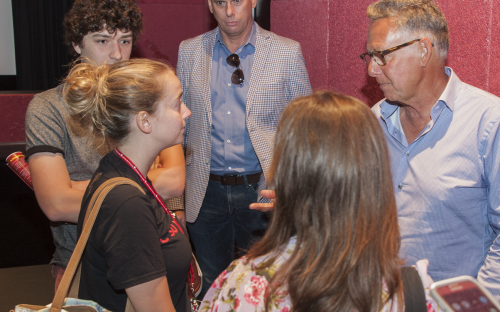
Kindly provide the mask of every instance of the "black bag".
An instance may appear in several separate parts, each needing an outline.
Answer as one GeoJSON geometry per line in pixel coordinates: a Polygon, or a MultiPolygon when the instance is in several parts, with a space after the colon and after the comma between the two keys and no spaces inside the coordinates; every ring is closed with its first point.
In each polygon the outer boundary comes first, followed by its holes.
{"type": "Polygon", "coordinates": [[[417,270],[413,267],[401,267],[401,277],[403,284],[404,291],[405,311],[408,312],[427,312],[427,307],[425,293],[422,282],[418,274],[417,270]]]}

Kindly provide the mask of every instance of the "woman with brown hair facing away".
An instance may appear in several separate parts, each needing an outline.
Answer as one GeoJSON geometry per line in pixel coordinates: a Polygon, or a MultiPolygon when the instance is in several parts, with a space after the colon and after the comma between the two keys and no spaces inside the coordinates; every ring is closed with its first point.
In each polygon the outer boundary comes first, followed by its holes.
{"type": "Polygon", "coordinates": [[[216,280],[204,298],[200,311],[372,311],[402,311],[402,286],[399,255],[400,237],[386,142],[378,121],[366,105],[352,97],[325,91],[321,91],[292,101],[283,113],[277,130],[271,176],[276,196],[271,224],[264,237],[250,249],[246,257],[236,260],[216,280]]]}
{"type": "Polygon", "coordinates": [[[146,177],[149,168],[161,150],[182,142],[186,119],[190,116],[190,112],[182,101],[182,92],[180,83],[171,67],[161,63],[144,59],[135,59],[101,66],[85,63],[78,64],[71,71],[65,83],[64,96],[74,115],[80,118],[84,125],[92,128],[96,135],[102,135],[113,144],[116,148],[102,159],[84,195],[78,225],[78,234],[80,235],[88,204],[95,190],[106,180],[116,177],[126,177],[140,185],[145,193],[130,185],[118,185],[106,196],[92,230],[82,258],[82,269],[79,298],[92,300],[112,311],[124,311],[128,296],[136,311],[189,311],[186,283],[191,257],[191,250],[185,229],[169,211],[146,177]]]}

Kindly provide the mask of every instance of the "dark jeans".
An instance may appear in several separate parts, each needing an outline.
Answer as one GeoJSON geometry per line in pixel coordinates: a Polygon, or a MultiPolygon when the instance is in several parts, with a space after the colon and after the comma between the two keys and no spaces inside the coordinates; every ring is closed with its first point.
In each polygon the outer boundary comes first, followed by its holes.
{"type": "Polygon", "coordinates": [[[196,222],[187,224],[190,237],[194,246],[197,259],[203,274],[203,287],[199,299],[203,297],[213,282],[222,271],[226,269],[235,258],[235,240],[238,248],[238,257],[243,256],[253,243],[263,236],[269,222],[269,214],[249,209],[249,205],[257,201],[257,191],[258,183],[230,186],[209,180],[205,197],[196,222]]]}

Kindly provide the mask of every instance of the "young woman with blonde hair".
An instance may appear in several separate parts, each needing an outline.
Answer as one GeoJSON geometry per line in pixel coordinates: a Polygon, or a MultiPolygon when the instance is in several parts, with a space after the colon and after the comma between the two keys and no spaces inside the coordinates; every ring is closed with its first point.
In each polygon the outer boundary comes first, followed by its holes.
{"type": "Polygon", "coordinates": [[[190,116],[190,112],[182,101],[182,92],[180,83],[171,67],[159,62],[142,59],[134,59],[100,66],[85,63],[77,64],[66,78],[64,96],[74,115],[86,127],[91,127],[96,135],[100,135],[117,147],[102,159],[85,193],[79,218],[78,233],[82,231],[82,225],[89,201],[96,189],[106,180],[116,177],[126,177],[140,185],[145,193],[129,185],[118,186],[109,193],[104,201],[89,238],[82,260],[82,271],[79,298],[93,300],[111,311],[123,311],[128,297],[136,311],[189,311],[186,282],[191,256],[191,250],[185,229],[168,210],[146,176],[149,169],[159,152],[166,148],[182,142],[186,119],[190,116]]]}

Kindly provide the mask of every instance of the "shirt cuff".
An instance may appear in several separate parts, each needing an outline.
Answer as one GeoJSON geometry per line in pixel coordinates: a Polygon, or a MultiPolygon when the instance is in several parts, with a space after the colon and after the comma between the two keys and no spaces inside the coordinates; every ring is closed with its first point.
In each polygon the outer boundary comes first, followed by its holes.
{"type": "Polygon", "coordinates": [[[59,153],[63,155],[64,158],[65,154],[64,151],[59,148],[47,145],[38,145],[40,146],[35,146],[28,149],[25,154],[25,159],[27,160],[31,155],[42,152],[57,153],[59,153]]]}

